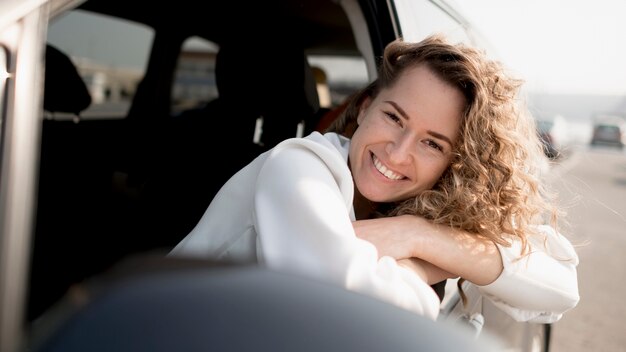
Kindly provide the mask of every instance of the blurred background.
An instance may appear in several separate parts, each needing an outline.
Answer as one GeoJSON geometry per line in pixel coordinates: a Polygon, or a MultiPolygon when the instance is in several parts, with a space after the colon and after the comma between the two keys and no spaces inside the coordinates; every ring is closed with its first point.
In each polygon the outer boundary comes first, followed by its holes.
{"type": "Polygon", "coordinates": [[[624,15],[626,11],[626,2],[617,0],[583,1],[552,0],[548,1],[532,0],[525,1],[505,0],[466,0],[457,2],[473,23],[491,43],[497,56],[518,76],[526,81],[526,88],[532,110],[539,120],[553,120],[555,124],[555,144],[590,143],[592,122],[606,115],[623,115],[626,111],[626,26],[624,15]]]}
{"type": "Polygon", "coordinates": [[[481,0],[457,1],[473,23],[491,43],[500,59],[515,73],[525,80],[528,103],[549,143],[559,154],[552,161],[549,177],[567,214],[562,232],[577,244],[580,258],[579,281],[581,300],[579,305],[554,324],[550,351],[626,351],[626,307],[623,303],[626,292],[626,250],[626,160],[623,148],[626,105],[626,2],[615,0],[583,1],[551,0],[547,1],[481,0]]]}

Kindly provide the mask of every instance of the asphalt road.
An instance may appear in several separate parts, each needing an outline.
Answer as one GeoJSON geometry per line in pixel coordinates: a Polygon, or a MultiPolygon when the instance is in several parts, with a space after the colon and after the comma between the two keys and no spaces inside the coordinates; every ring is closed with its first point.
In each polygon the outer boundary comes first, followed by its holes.
{"type": "Polygon", "coordinates": [[[580,262],[578,269],[581,300],[577,307],[566,313],[562,319],[553,325],[551,352],[584,352],[626,351],[626,152],[608,148],[590,148],[583,146],[572,149],[570,157],[555,166],[551,181],[558,191],[561,202],[567,212],[568,227],[562,230],[578,247],[580,262]]]}

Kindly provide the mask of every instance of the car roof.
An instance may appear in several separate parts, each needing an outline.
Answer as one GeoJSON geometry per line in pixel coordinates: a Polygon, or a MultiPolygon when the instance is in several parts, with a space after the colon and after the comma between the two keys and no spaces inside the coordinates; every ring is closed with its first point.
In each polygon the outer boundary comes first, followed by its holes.
{"type": "Polygon", "coordinates": [[[123,18],[149,26],[158,30],[162,28],[172,33],[183,35],[191,33],[217,43],[236,38],[241,39],[242,33],[251,33],[250,28],[256,26],[255,30],[274,29],[285,34],[278,39],[287,40],[289,32],[285,30],[284,24],[289,21],[290,31],[298,31],[298,37],[308,52],[318,54],[342,52],[347,55],[358,53],[350,24],[340,4],[336,1],[304,0],[293,1],[287,0],[257,1],[252,0],[211,2],[209,6],[206,2],[191,0],[178,0],[175,7],[166,2],[156,2],[144,0],[133,1],[131,6],[128,1],[116,0],[87,0],[76,8],[123,18]],[[223,30],[229,27],[233,30],[223,30]],[[245,7],[247,11],[240,11],[245,7]]]}

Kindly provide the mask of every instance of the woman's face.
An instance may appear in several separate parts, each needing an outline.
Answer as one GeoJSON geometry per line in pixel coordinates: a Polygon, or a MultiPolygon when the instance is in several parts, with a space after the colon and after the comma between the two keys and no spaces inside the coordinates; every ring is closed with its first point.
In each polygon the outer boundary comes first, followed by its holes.
{"type": "Polygon", "coordinates": [[[357,189],[366,198],[374,202],[389,202],[405,200],[431,188],[438,180],[449,165],[452,157],[452,148],[458,137],[462,115],[466,101],[461,91],[441,80],[425,64],[406,70],[393,87],[381,90],[375,100],[368,99],[363,102],[357,121],[359,125],[352,138],[349,155],[351,169],[357,189]]]}

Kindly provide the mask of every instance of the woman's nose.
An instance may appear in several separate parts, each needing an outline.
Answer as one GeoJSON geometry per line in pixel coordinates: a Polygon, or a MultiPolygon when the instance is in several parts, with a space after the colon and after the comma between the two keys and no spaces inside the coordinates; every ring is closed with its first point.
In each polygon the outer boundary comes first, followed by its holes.
{"type": "Polygon", "coordinates": [[[387,144],[387,151],[389,158],[390,162],[397,164],[405,164],[410,162],[414,148],[415,143],[411,137],[406,135],[402,135],[401,137],[387,144]]]}

